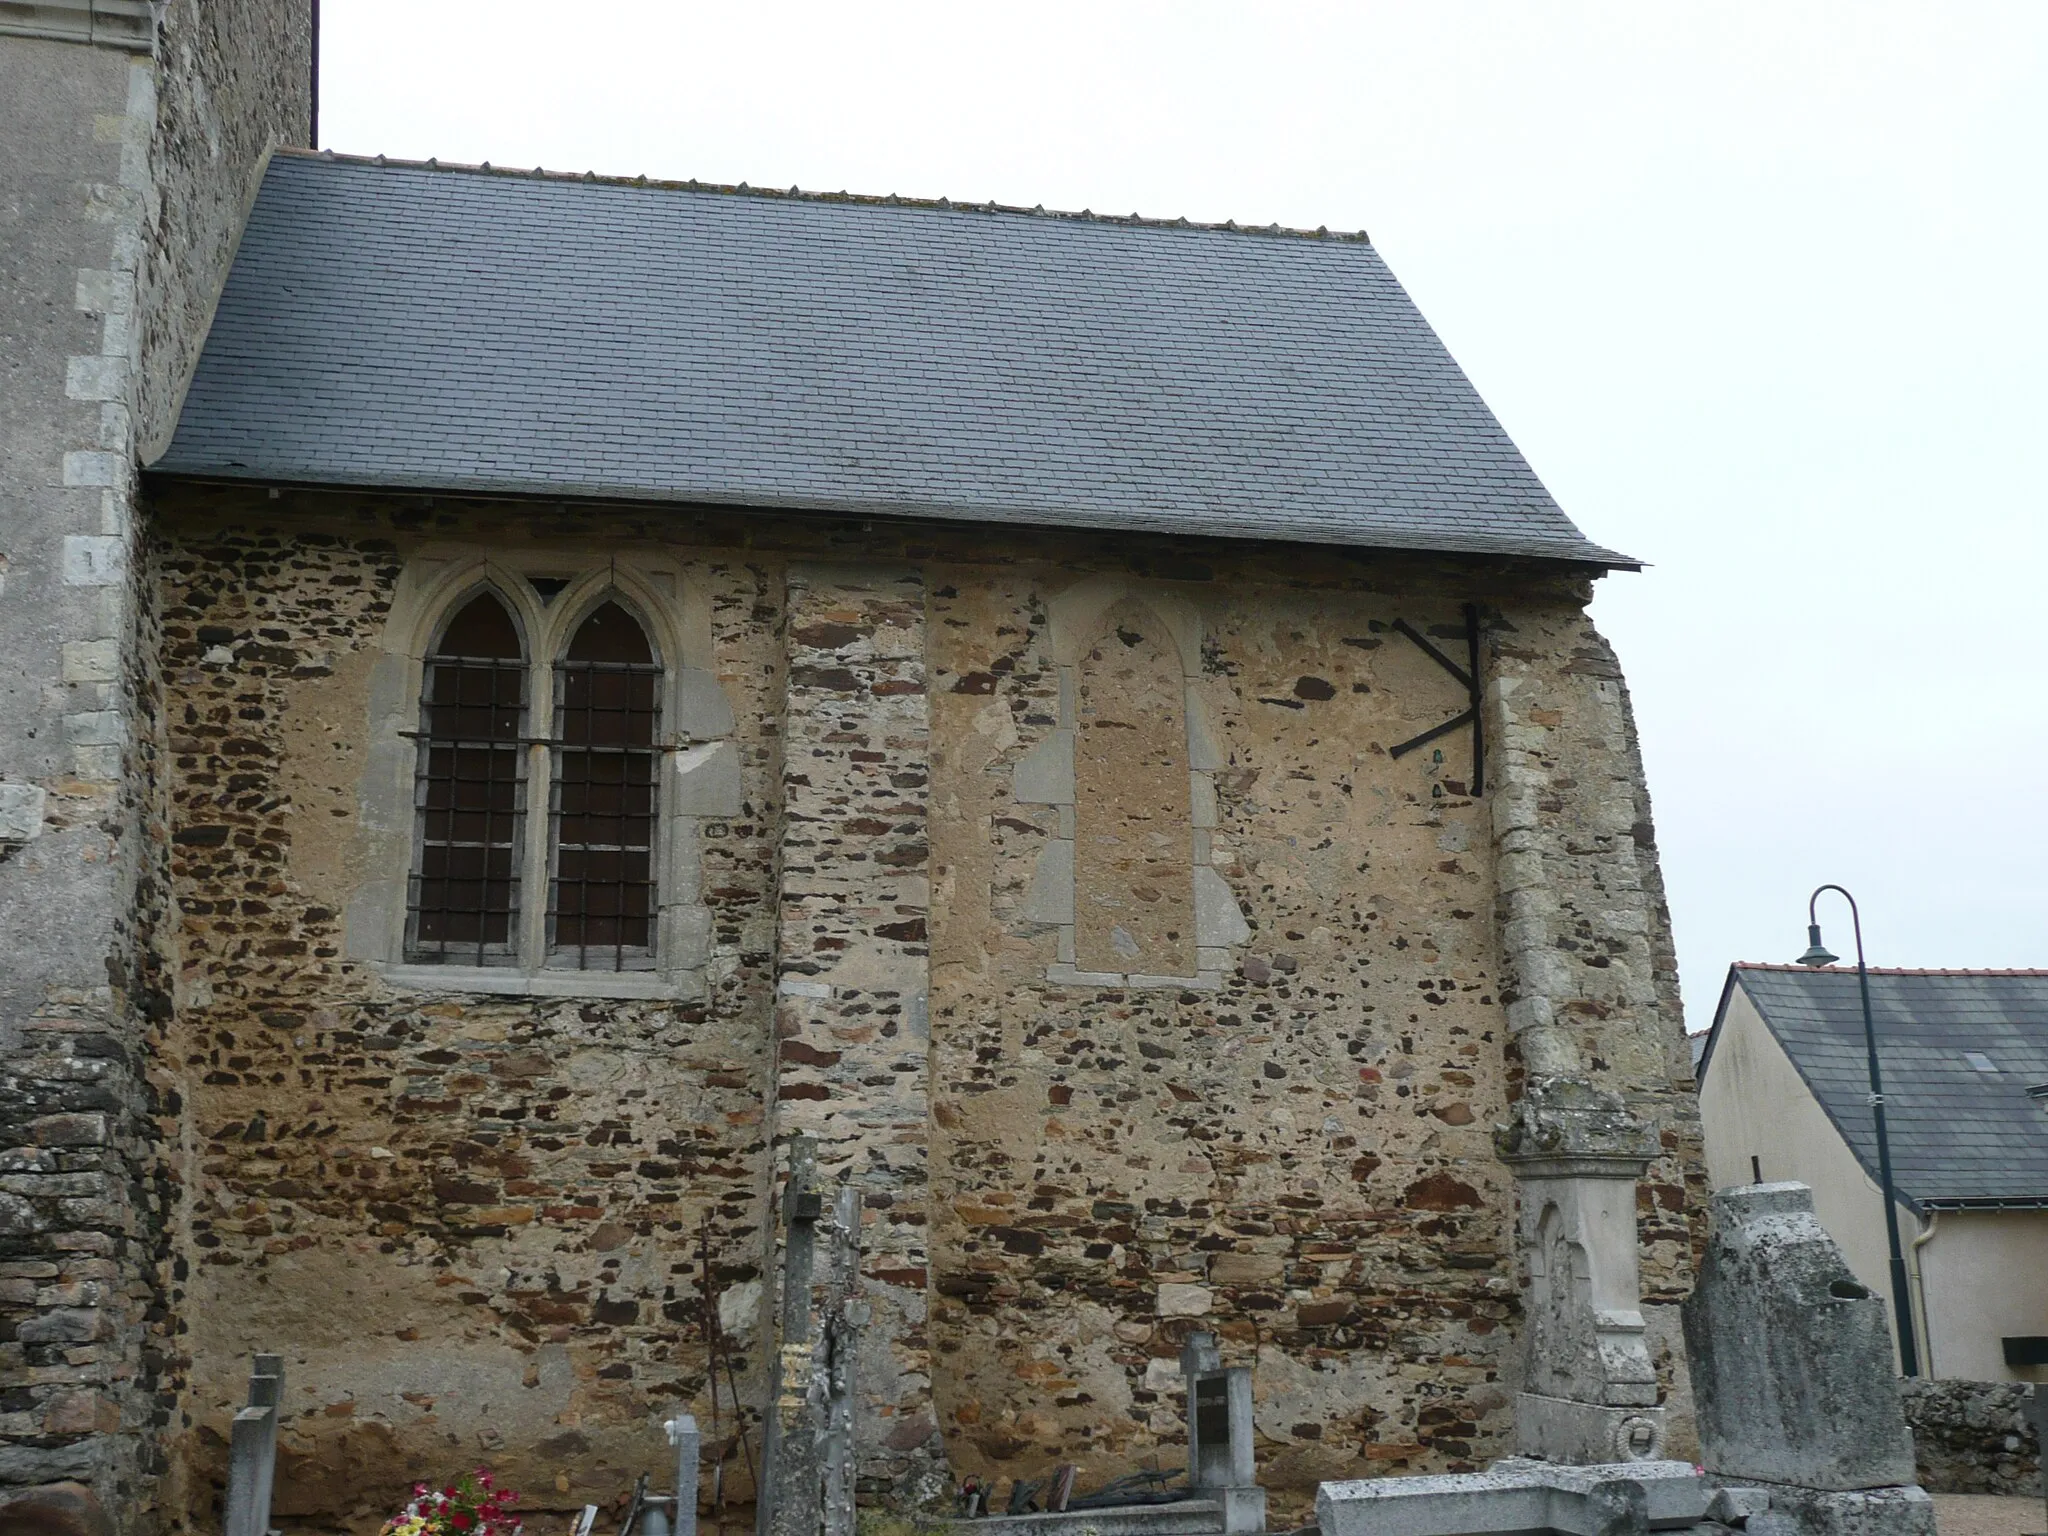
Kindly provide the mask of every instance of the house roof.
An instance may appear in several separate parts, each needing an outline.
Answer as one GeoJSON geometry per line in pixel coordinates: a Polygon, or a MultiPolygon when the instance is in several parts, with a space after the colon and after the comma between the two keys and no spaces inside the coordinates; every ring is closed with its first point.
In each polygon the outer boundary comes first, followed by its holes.
{"type": "Polygon", "coordinates": [[[279,152],[267,168],[173,436],[155,471],[198,478],[720,504],[1534,557],[1621,568],[1637,563],[1587,540],[1561,511],[1366,238],[952,204],[627,181],[279,152]]]}
{"type": "MultiPolygon", "coordinates": [[[[2048,1205],[2048,1106],[2039,1090],[2048,1083],[2048,970],[1985,971],[1872,969],[1868,972],[1872,1015],[1878,1044],[1895,1187],[1914,1206],[1925,1209],[2048,1205]]],[[[1734,988],[1741,988],[1872,1179],[1877,1171],[1860,997],[1854,968],[1733,965],[1699,1073],[1706,1076],[1734,988]]]]}

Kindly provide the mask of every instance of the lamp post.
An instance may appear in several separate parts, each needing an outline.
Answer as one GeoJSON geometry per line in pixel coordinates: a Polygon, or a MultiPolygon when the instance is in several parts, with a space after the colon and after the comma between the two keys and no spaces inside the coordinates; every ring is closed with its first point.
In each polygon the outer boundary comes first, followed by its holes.
{"type": "Polygon", "coordinates": [[[1809,900],[1809,947],[1796,963],[1811,967],[1830,966],[1838,959],[1823,946],[1815,912],[1819,895],[1830,890],[1841,894],[1850,905],[1856,943],[1856,965],[1864,1027],[1869,1084],[1868,1100],[1873,1116],[1888,1245],[1892,1295],[1902,1371],[1907,1378],[1919,1376],[1905,1261],[1902,1254],[1886,1123],[1885,1104],[1857,903],[1844,887],[1826,883],[1815,890],[1809,900]]]}

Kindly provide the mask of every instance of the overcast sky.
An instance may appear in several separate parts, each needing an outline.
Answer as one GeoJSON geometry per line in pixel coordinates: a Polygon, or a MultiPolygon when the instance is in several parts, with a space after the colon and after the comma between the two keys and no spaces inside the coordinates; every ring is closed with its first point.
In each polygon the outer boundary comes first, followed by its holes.
{"type": "MultiPolygon", "coordinates": [[[[1857,891],[1873,965],[2048,966],[2048,691],[2040,649],[2048,539],[2042,459],[2047,442],[2048,3],[1676,3],[1088,3],[528,3],[524,0],[325,0],[321,143],[344,151],[1249,222],[1366,229],[1556,496],[1590,537],[1654,563],[1602,581],[1594,613],[1622,653],[1644,738],[1692,1028],[1707,1025],[1729,960],[1787,960],[1803,948],[1806,893],[1829,879],[1857,891]]],[[[1846,918],[1824,911],[1833,947],[1850,954],[1846,918]]]]}

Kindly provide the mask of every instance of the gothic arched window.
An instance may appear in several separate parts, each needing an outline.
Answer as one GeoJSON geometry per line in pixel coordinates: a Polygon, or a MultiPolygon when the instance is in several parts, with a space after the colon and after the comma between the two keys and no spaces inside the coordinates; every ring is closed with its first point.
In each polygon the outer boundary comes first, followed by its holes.
{"type": "Polygon", "coordinates": [[[551,783],[551,869],[547,950],[549,963],[585,969],[642,970],[653,965],[657,892],[654,856],[658,823],[657,773],[662,669],[641,623],[616,601],[606,601],[581,622],[555,669],[555,722],[551,783]]]}
{"type": "Polygon", "coordinates": [[[449,621],[425,663],[415,787],[417,842],[408,903],[407,953],[414,960],[477,965],[510,964],[516,961],[526,754],[524,748],[528,672],[521,635],[504,603],[488,589],[469,599],[449,621]]]}
{"type": "Polygon", "coordinates": [[[393,604],[379,697],[417,701],[381,707],[363,778],[364,879],[349,899],[348,950],[399,986],[526,996],[672,997],[696,994],[704,985],[715,929],[700,886],[701,838],[722,836],[746,803],[733,714],[713,666],[707,599],[686,567],[658,556],[635,557],[631,570],[585,555],[581,572],[559,551],[537,549],[448,559],[426,555],[407,570],[393,604]]]}

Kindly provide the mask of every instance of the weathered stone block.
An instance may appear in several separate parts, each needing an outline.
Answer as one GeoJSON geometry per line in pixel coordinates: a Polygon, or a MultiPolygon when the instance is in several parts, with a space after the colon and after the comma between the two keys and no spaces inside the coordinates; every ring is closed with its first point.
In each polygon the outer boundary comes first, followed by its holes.
{"type": "Polygon", "coordinates": [[[1225,948],[1245,943],[1250,939],[1250,930],[1239,908],[1236,896],[1228,884],[1212,867],[1202,866],[1194,870],[1194,894],[1196,921],[1196,942],[1203,946],[1225,948]]]}
{"type": "Polygon", "coordinates": [[[729,740],[699,744],[676,755],[675,763],[679,779],[677,809],[683,815],[709,817],[737,816],[742,808],[743,792],[737,751],[729,740]]]}
{"type": "Polygon", "coordinates": [[[44,824],[46,793],[40,785],[15,783],[0,783],[0,842],[27,842],[41,835],[44,824]]]}
{"type": "Polygon", "coordinates": [[[1158,1315],[1167,1317],[1200,1316],[1208,1313],[1213,1307],[1213,1293],[1206,1287],[1183,1283],[1167,1282],[1158,1286],[1157,1303],[1158,1315]]]}
{"type": "Polygon", "coordinates": [[[1592,1464],[1656,1459],[1662,1452],[1665,1432],[1665,1410],[1648,1405],[1608,1406],[1522,1392],[1515,1397],[1515,1412],[1518,1446],[1566,1464],[1592,1464]]]}
{"type": "Polygon", "coordinates": [[[119,1405],[95,1389],[58,1393],[44,1407],[41,1432],[48,1435],[62,1435],[112,1432],[120,1426],[119,1405]]]}
{"type": "Polygon", "coordinates": [[[72,1113],[40,1117],[30,1122],[28,1129],[30,1136],[40,1145],[54,1147],[77,1147],[106,1145],[109,1133],[109,1117],[101,1113],[72,1113]]]}
{"type": "Polygon", "coordinates": [[[1071,839],[1055,838],[1047,841],[1039,856],[1037,867],[1020,915],[1027,922],[1073,924],[1075,912],[1074,869],[1074,844],[1071,839]]]}
{"type": "Polygon", "coordinates": [[[108,638],[65,642],[62,652],[61,676],[66,683],[101,683],[117,681],[120,675],[121,660],[117,641],[108,638]]]}
{"type": "Polygon", "coordinates": [[[1075,796],[1075,736],[1072,730],[1063,729],[1054,731],[1017,762],[1013,771],[1013,794],[1021,804],[1073,804],[1075,796]]]}
{"type": "Polygon", "coordinates": [[[44,1230],[47,1224],[30,1201],[17,1195],[0,1193],[0,1235],[19,1235],[44,1230]]]}
{"type": "Polygon", "coordinates": [[[110,1335],[112,1320],[103,1310],[62,1308],[44,1312],[18,1324],[16,1335],[23,1343],[89,1343],[110,1335]]]}
{"type": "Polygon", "coordinates": [[[1226,1286],[1241,1286],[1271,1283],[1279,1279],[1284,1272],[1284,1261],[1276,1255],[1221,1253],[1212,1260],[1208,1274],[1212,1284],[1226,1286]]]}
{"type": "Polygon", "coordinates": [[[1852,1275],[1838,1247],[1814,1217],[1811,1189],[1799,1183],[1773,1183],[1723,1190],[1714,1196],[1712,1237],[1683,1318],[1705,1466],[1719,1478],[1831,1490],[1870,1489],[1913,1483],[1913,1449],[1896,1393],[1887,1308],[1852,1275]]]}
{"type": "Polygon", "coordinates": [[[0,1484],[42,1484],[79,1479],[92,1475],[98,1459],[96,1448],[90,1441],[77,1441],[66,1445],[50,1446],[22,1443],[0,1444],[0,1484]]]}
{"type": "Polygon", "coordinates": [[[1771,1487],[1770,1491],[1773,1514],[1789,1515],[1801,1536],[1936,1536],[1935,1512],[1930,1494],[1915,1485],[1846,1490],[1771,1487]]]}
{"type": "Polygon", "coordinates": [[[1770,1497],[1768,1491],[1752,1487],[1731,1486],[1716,1489],[1708,1513],[1709,1519],[1727,1525],[1740,1525],[1770,1508],[1770,1497]]]}
{"type": "Polygon", "coordinates": [[[1553,1531],[1573,1536],[1614,1536],[1617,1529],[1677,1530],[1703,1519],[1712,1495],[1703,1478],[1688,1463],[1663,1461],[1568,1467],[1527,1460],[1506,1460],[1484,1473],[1323,1483],[1316,1498],[1317,1522],[1324,1536],[1542,1536],[1553,1531]]]}

